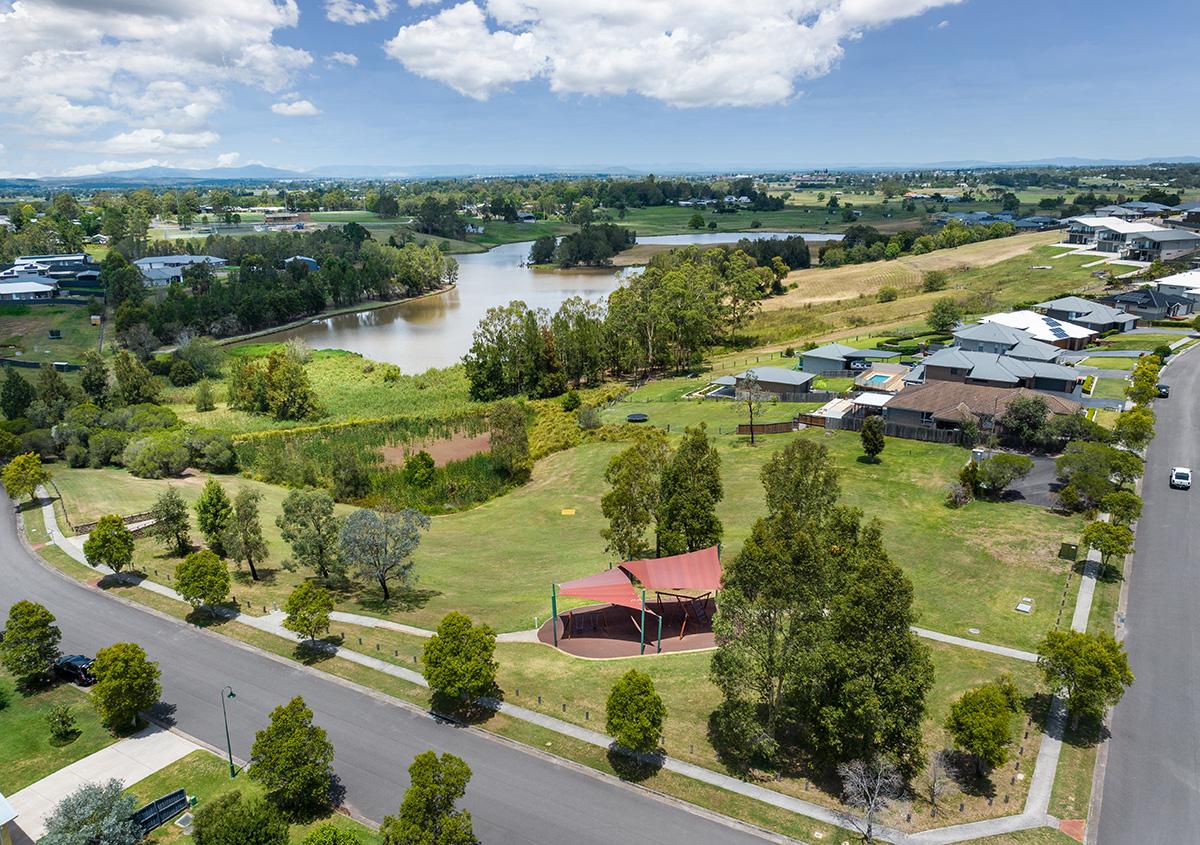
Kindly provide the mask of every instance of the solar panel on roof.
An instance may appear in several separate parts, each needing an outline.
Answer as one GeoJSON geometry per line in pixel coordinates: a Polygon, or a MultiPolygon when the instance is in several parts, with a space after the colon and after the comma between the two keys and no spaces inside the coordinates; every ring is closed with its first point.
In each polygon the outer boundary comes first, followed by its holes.
{"type": "Polygon", "coordinates": [[[1060,329],[1052,329],[1052,335],[1060,339],[1064,339],[1068,337],[1068,334],[1060,329]]]}
{"type": "Polygon", "coordinates": [[[1045,317],[1044,320],[1047,325],[1052,326],[1058,326],[1061,324],[1056,320],[1049,317],[1045,317]]]}

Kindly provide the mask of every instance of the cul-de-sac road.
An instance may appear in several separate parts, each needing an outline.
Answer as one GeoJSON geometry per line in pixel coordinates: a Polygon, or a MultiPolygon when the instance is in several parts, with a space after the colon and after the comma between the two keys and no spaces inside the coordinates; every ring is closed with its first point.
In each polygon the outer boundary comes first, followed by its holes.
{"type": "Polygon", "coordinates": [[[1174,845],[1200,842],[1200,485],[1189,491],[1171,490],[1166,480],[1172,466],[1187,466],[1200,471],[1200,353],[1188,352],[1166,370],[1162,380],[1171,386],[1171,398],[1155,402],[1157,436],[1149,447],[1142,493],[1146,505],[1138,527],[1128,599],[1126,644],[1136,680],[1115,710],[1097,836],[1099,845],[1174,845]]]}
{"type": "Polygon", "coordinates": [[[0,612],[6,616],[10,605],[23,598],[43,604],[53,612],[63,633],[63,651],[90,654],[116,641],[139,642],[161,667],[163,696],[179,729],[217,748],[226,745],[219,697],[224,686],[231,685],[238,696],[229,703],[230,730],[236,757],[247,758],[256,731],[265,726],[270,710],[297,695],[303,696],[336,748],[335,769],[346,790],[346,803],[376,822],[396,810],[408,784],[407,767],[415,755],[428,749],[456,754],[466,760],[473,772],[465,803],[473,814],[476,836],[490,845],[510,843],[569,843],[573,845],[609,845],[626,842],[654,842],[658,845],[695,845],[699,843],[762,844],[760,836],[692,813],[637,790],[540,757],[475,732],[440,723],[423,714],[285,662],[275,660],[189,626],[125,604],[53,573],[29,554],[19,540],[8,497],[0,496],[0,612]]]}

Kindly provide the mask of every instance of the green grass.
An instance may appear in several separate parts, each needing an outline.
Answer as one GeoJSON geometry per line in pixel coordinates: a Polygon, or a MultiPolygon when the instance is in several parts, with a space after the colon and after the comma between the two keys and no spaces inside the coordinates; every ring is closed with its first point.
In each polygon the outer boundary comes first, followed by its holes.
{"type": "MultiPolygon", "coordinates": [[[[194,406],[195,387],[170,389],[164,400],[186,422],[232,434],[303,427],[334,422],[399,416],[444,417],[467,410],[469,403],[467,378],[461,365],[417,375],[400,375],[387,366],[371,362],[359,355],[338,350],[321,350],[313,353],[312,360],[305,368],[322,410],[320,418],[295,422],[277,422],[269,416],[228,409],[225,400],[224,381],[215,383],[216,409],[210,412],[198,413],[194,406]]],[[[274,342],[234,346],[233,354],[262,354],[277,346],[274,342]]]]}
{"type": "MultiPolygon", "coordinates": [[[[649,674],[667,709],[663,746],[669,755],[716,771],[727,772],[708,739],[707,720],[722,698],[708,676],[711,652],[599,661],[584,661],[540,644],[497,643],[498,682],[509,702],[603,733],[606,696],[616,680],[633,667],[649,674]]],[[[1008,671],[1027,695],[1033,692],[1038,672],[1030,664],[937,643],[928,643],[935,668],[935,683],[928,700],[928,712],[923,726],[924,742],[930,751],[952,744],[942,727],[953,700],[965,689],[985,683],[1008,671]]],[[[411,657],[420,655],[424,640],[390,631],[338,624],[333,627],[350,647],[409,668],[417,668],[411,657]]],[[[945,799],[954,809],[938,822],[943,825],[973,820],[999,811],[999,807],[988,810],[984,796],[956,794],[945,799]],[[967,804],[961,814],[956,809],[960,800],[967,804]]],[[[771,781],[771,789],[837,807],[837,795],[818,789],[806,791],[800,775],[771,781]]],[[[1021,805],[1027,780],[1010,785],[1017,757],[1014,745],[1014,758],[991,776],[1000,792],[1009,792],[1014,806],[1021,805]]],[[[1022,768],[1027,770],[1036,756],[1039,733],[1032,731],[1030,740],[1021,739],[1016,745],[1023,745],[1022,768]]],[[[1013,722],[1014,738],[1020,738],[1024,723],[1013,722]]]]}
{"type": "Polygon", "coordinates": [[[854,379],[849,377],[841,378],[828,378],[818,377],[812,384],[813,390],[823,390],[841,393],[851,389],[854,385],[854,379]]]}
{"type": "MultiPolygon", "coordinates": [[[[724,403],[660,402],[621,404],[605,414],[649,407],[653,422],[680,430],[683,425],[708,420],[722,459],[725,497],[718,510],[725,527],[724,548],[727,560],[736,554],[764,505],[759,472],[772,453],[794,437],[818,437],[826,442],[842,472],[843,501],[882,521],[889,552],[913,579],[921,625],[965,637],[971,627],[980,628],[982,640],[1031,649],[1052,624],[1069,563],[1055,559],[1061,542],[1074,540],[1083,526],[1080,518],[1060,516],[1025,504],[977,502],[955,512],[944,507],[944,488],[956,475],[967,454],[956,447],[889,438],[880,464],[861,464],[859,437],[846,431],[827,435],[815,431],[765,436],[752,448],[746,438],[717,432],[724,403]],[[1012,610],[1022,596],[1034,597],[1036,610],[1029,616],[1012,610]]],[[[342,596],[342,609],[382,613],[430,629],[450,610],[460,610],[503,631],[526,629],[547,615],[550,584],[592,573],[607,565],[599,501],[605,491],[604,468],[621,444],[600,443],[580,446],[539,461],[529,484],[469,511],[436,517],[415,556],[416,591],[389,607],[378,607],[372,590],[365,588],[342,596]],[[562,516],[562,509],[575,509],[574,516],[562,516]]],[[[166,482],[137,479],[120,470],[63,470],[57,472],[56,481],[75,524],[111,511],[136,512],[148,507],[166,482]]],[[[230,492],[243,482],[263,491],[262,518],[271,553],[261,583],[239,576],[233,594],[252,606],[280,604],[303,575],[280,567],[289,552],[272,523],[286,491],[276,486],[226,479],[230,492]]],[[[176,564],[146,538],[138,541],[135,562],[161,581],[176,564]]],[[[198,496],[201,478],[176,482],[187,500],[198,496]]],[[[662,397],[687,388],[676,379],[674,385],[654,384],[655,395],[662,397]]]]}
{"type": "Polygon", "coordinates": [[[1102,285],[1084,265],[1096,259],[1092,256],[1055,258],[1062,250],[1038,244],[1033,236],[1016,236],[1023,240],[1001,239],[889,261],[836,268],[815,268],[793,272],[787,281],[797,287],[782,297],[766,301],[764,309],[754,316],[742,334],[758,345],[779,344],[810,338],[849,335],[879,335],[898,328],[920,328],[933,302],[950,296],[961,301],[968,312],[989,313],[1070,293],[1085,293],[1102,285]],[[927,269],[943,269],[949,274],[949,284],[945,291],[926,293],[920,290],[921,275],[927,269]],[[1016,243],[1033,243],[1027,252],[980,267],[987,257],[1016,243]],[[878,303],[874,294],[885,284],[899,288],[900,297],[893,302],[878,303]],[[1053,270],[1033,270],[1036,265],[1050,265],[1053,270]]]}
{"type": "Polygon", "coordinates": [[[530,223],[509,223],[499,220],[481,220],[475,219],[469,222],[482,226],[485,231],[481,234],[468,234],[467,241],[489,247],[509,243],[534,240],[545,235],[559,236],[577,231],[578,227],[559,220],[543,220],[530,223]]]}
{"type": "Polygon", "coordinates": [[[1077,841],[1066,834],[1054,828],[1048,827],[1040,827],[1027,830],[973,840],[963,845],[1078,845],[1077,841]]]}
{"type": "Polygon", "coordinates": [[[309,218],[315,222],[329,222],[346,223],[353,222],[364,223],[380,221],[385,221],[377,213],[359,209],[357,210],[349,210],[314,212],[309,213],[309,218]]]}
{"type": "MultiPolygon", "coordinates": [[[[196,810],[214,798],[231,791],[236,791],[247,797],[262,795],[262,788],[244,773],[240,773],[233,781],[229,779],[227,763],[218,756],[206,750],[197,750],[127,789],[141,805],[181,788],[197,799],[196,810]]],[[[332,814],[328,818],[308,824],[293,824],[290,831],[290,844],[298,845],[308,833],[325,822],[332,822],[340,829],[356,833],[363,845],[377,845],[383,841],[379,834],[347,816],[332,814]]],[[[147,841],[162,843],[186,842],[190,841],[175,824],[167,824],[152,833],[147,841]]]]}
{"type": "Polygon", "coordinates": [[[1108,370],[1120,370],[1131,371],[1135,368],[1138,361],[1137,357],[1105,357],[1088,357],[1079,362],[1078,366],[1093,367],[1108,370]]]}
{"type": "MultiPolygon", "coordinates": [[[[100,329],[90,325],[90,309],[85,305],[65,305],[61,304],[33,305],[0,304],[0,357],[18,357],[24,360],[47,362],[63,361],[78,363],[85,352],[98,348],[100,329]],[[62,336],[60,340],[49,340],[50,330],[58,330],[62,336]]],[[[26,371],[26,376],[37,374],[26,371]]]]}
{"type": "MultiPolygon", "coordinates": [[[[1126,389],[1128,385],[1127,381],[1123,379],[1111,378],[1099,378],[1096,382],[1092,395],[1098,398],[1121,400],[1126,399],[1126,389]]],[[[1096,359],[1099,360],[1109,360],[1107,359],[1096,359]]]]}
{"type": "Polygon", "coordinates": [[[1152,333],[1134,334],[1127,333],[1110,336],[1095,348],[1110,350],[1136,350],[1153,351],[1155,347],[1164,344],[1169,345],[1183,339],[1185,335],[1152,333]]]}
{"type": "Polygon", "coordinates": [[[18,690],[12,677],[0,669],[0,701],[6,701],[8,705],[0,707],[0,793],[11,795],[48,775],[113,743],[117,739],[104,728],[86,693],[71,685],[62,684],[28,694],[18,690]],[[69,705],[77,723],[78,735],[70,742],[60,745],[51,740],[45,717],[52,707],[60,704],[69,705]]]}

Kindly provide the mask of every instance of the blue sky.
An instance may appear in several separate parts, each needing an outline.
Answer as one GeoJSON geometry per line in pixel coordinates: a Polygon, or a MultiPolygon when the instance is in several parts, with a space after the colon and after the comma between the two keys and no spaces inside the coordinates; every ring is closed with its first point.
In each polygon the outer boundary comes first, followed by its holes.
{"type": "Polygon", "coordinates": [[[1006,161],[1062,156],[1134,158],[1199,154],[1200,112],[1186,105],[1200,81],[1191,35],[1200,30],[1200,4],[1183,0],[1157,3],[1136,15],[1120,0],[738,0],[418,0],[207,0],[0,0],[0,67],[12,68],[0,85],[0,174],[77,173],[144,165],[211,166],[259,162],[295,170],[340,163],[408,166],[437,164],[745,168],[984,159],[1006,161]]]}

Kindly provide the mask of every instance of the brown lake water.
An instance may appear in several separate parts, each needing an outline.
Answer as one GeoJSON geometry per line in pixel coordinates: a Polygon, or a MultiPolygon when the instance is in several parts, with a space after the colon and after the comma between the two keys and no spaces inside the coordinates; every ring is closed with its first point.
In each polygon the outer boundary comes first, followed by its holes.
{"type": "MultiPolygon", "coordinates": [[[[488,309],[520,299],[532,308],[546,308],[553,313],[565,299],[577,295],[595,299],[605,297],[622,282],[620,272],[595,270],[538,272],[524,266],[530,247],[530,241],[499,246],[485,253],[455,256],[459,263],[459,282],[454,290],[388,307],[327,318],[263,338],[275,341],[298,337],[314,348],[337,348],[359,353],[366,358],[396,364],[407,374],[455,365],[469,349],[474,331],[488,309]]],[[[840,239],[836,234],[760,232],[737,233],[705,233],[638,238],[638,243],[685,244],[729,243],[740,237],[771,238],[802,234],[810,240],[840,239]]]]}

